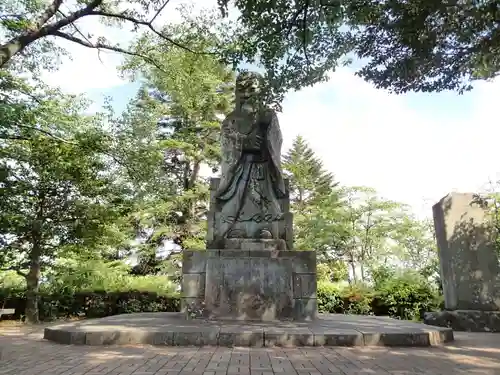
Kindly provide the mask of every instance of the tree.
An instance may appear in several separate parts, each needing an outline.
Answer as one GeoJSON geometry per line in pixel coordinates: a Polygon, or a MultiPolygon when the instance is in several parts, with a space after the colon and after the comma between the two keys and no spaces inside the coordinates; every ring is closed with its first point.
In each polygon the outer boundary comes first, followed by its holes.
{"type": "Polygon", "coordinates": [[[362,187],[344,187],[339,191],[337,196],[331,196],[313,209],[312,214],[314,224],[308,234],[308,239],[315,242],[318,247],[330,258],[344,259],[350,264],[353,281],[357,281],[358,272],[363,282],[368,276],[367,271],[371,266],[384,261],[390,253],[389,241],[393,238],[397,218],[402,214],[401,204],[380,198],[373,189],[362,187]]]}
{"type": "Polygon", "coordinates": [[[318,158],[302,136],[297,136],[294,140],[291,148],[283,157],[282,167],[286,176],[289,180],[290,188],[291,202],[295,211],[300,211],[304,209],[309,205],[319,201],[324,196],[329,194],[339,184],[334,182],[334,175],[324,169],[322,161],[318,158]]]}
{"type": "Polygon", "coordinates": [[[103,0],[78,1],[76,8],[69,10],[69,0],[53,0],[50,4],[40,1],[19,1],[7,0],[0,7],[0,26],[7,40],[0,45],[0,67],[4,68],[13,57],[24,55],[23,64],[33,71],[39,67],[54,68],[57,56],[63,52],[53,41],[58,38],[73,42],[88,48],[110,50],[130,56],[136,56],[159,69],[158,61],[145,49],[126,48],[101,36],[88,35],[77,26],[82,18],[95,17],[106,23],[121,26],[126,24],[146,30],[170,46],[199,55],[208,55],[236,68],[241,63],[258,63],[266,73],[268,100],[280,103],[286,91],[299,89],[327,79],[327,73],[340,65],[350,63],[352,53],[368,62],[357,73],[378,87],[390,89],[395,92],[456,90],[460,92],[471,89],[471,81],[496,77],[500,64],[497,51],[500,45],[499,30],[497,23],[498,5],[495,1],[478,2],[470,0],[455,2],[423,0],[409,2],[397,1],[354,0],[347,2],[332,0],[244,0],[217,0],[222,14],[227,17],[229,4],[235,6],[241,14],[237,22],[219,18],[203,27],[220,36],[220,42],[207,49],[196,49],[155,27],[154,22],[167,6],[169,1],[154,0],[147,2],[136,0],[131,2],[103,0]]]}
{"type": "Polygon", "coordinates": [[[334,182],[333,174],[325,170],[322,162],[315,154],[303,137],[298,136],[294,141],[291,147],[283,157],[282,167],[285,175],[288,179],[290,192],[291,210],[294,214],[294,232],[296,247],[300,249],[315,249],[321,257],[334,244],[330,242],[331,238],[317,237],[319,233],[315,229],[316,222],[318,219],[316,215],[318,209],[325,203],[325,199],[327,199],[331,207],[337,207],[337,202],[333,201],[338,197],[338,192],[336,188],[338,183],[334,182]]]}
{"type": "Polygon", "coordinates": [[[498,23],[499,5],[497,1],[443,1],[421,0],[408,2],[404,1],[385,1],[357,0],[350,3],[346,9],[351,24],[355,29],[355,51],[362,58],[370,58],[369,62],[357,73],[379,88],[386,88],[398,93],[410,91],[436,92],[444,90],[456,90],[460,92],[472,89],[471,81],[479,79],[488,79],[496,76],[500,68],[500,27],[498,23]]]}
{"type": "Polygon", "coordinates": [[[59,90],[49,88],[38,80],[34,80],[30,83],[26,79],[14,76],[10,71],[0,70],[0,140],[29,140],[33,134],[44,135],[58,141],[64,142],[64,132],[72,118],[74,112],[84,108],[87,104],[84,100],[76,101],[70,96],[72,112],[60,111],[65,105],[61,106],[63,96],[59,90]],[[54,117],[62,119],[56,127],[52,120],[54,117]]]}
{"type": "Polygon", "coordinates": [[[381,261],[383,263],[390,253],[388,241],[394,237],[394,231],[396,227],[396,221],[403,213],[401,204],[378,197],[375,190],[363,187],[355,187],[349,189],[346,195],[348,200],[347,211],[344,215],[345,222],[349,234],[344,254],[348,258],[351,265],[353,278],[356,280],[357,271],[355,266],[359,267],[360,274],[362,282],[366,280],[367,272],[367,268],[381,261]]]}
{"type": "Polygon", "coordinates": [[[350,53],[364,60],[366,64],[358,71],[359,75],[377,87],[389,89],[397,93],[415,91],[470,90],[472,80],[494,78],[500,69],[500,29],[498,22],[499,4],[495,1],[436,1],[432,0],[398,1],[354,0],[344,2],[336,0],[278,0],[274,1],[260,0],[234,1],[228,0],[218,0],[219,5],[224,12],[229,5],[234,5],[241,13],[242,28],[240,34],[244,41],[242,53],[251,60],[258,50],[259,61],[269,73],[269,78],[276,80],[275,86],[282,84],[287,88],[297,88],[323,80],[326,73],[340,64],[350,62],[345,56],[350,53]]]}
{"type": "MultiPolygon", "coordinates": [[[[188,50],[170,49],[159,36],[143,35],[135,42],[134,49],[147,49],[163,69],[153,67],[139,58],[130,59],[123,65],[123,71],[133,77],[142,77],[144,84],[142,90],[125,115],[117,124],[117,138],[120,143],[122,157],[129,160],[125,165],[135,165],[141,176],[132,171],[138,191],[135,219],[138,236],[142,238],[141,261],[136,269],[137,273],[159,272],[161,265],[156,256],[158,248],[166,245],[180,250],[188,248],[204,248],[206,229],[205,215],[208,208],[209,187],[207,178],[202,175],[203,169],[210,168],[216,173],[220,159],[219,133],[220,129],[220,117],[229,112],[232,98],[233,72],[212,56],[191,54],[188,50]],[[144,160],[151,160],[143,169],[144,160]]],[[[200,17],[195,24],[187,22],[177,26],[167,26],[164,31],[189,47],[204,49],[219,43],[212,34],[202,27],[210,22],[210,18],[200,17]]]]}
{"type": "Polygon", "coordinates": [[[419,220],[411,215],[405,215],[400,217],[397,223],[393,238],[395,242],[394,254],[402,267],[420,272],[425,277],[436,277],[439,273],[439,263],[437,255],[437,247],[433,225],[430,220],[419,220]]]}
{"type": "Polygon", "coordinates": [[[145,2],[140,0],[124,1],[96,0],[85,0],[76,2],[76,8],[71,9],[75,4],[67,0],[51,0],[48,5],[46,1],[16,0],[8,0],[0,5],[0,25],[2,33],[8,40],[0,45],[0,68],[4,68],[14,56],[24,54],[29,58],[23,60],[23,64],[30,64],[30,68],[35,68],[42,60],[44,69],[53,67],[57,56],[63,51],[54,44],[54,39],[59,38],[78,44],[85,47],[100,50],[108,50],[132,56],[139,56],[154,66],[155,62],[146,54],[124,48],[115,42],[107,40],[103,35],[95,36],[77,26],[78,21],[83,18],[96,17],[106,24],[114,25],[120,27],[127,23],[137,29],[141,27],[150,31],[172,46],[195,53],[199,53],[177,42],[168,35],[159,31],[153,24],[160,14],[168,4],[169,0],[153,0],[145,2]],[[27,52],[28,47],[33,50],[27,52]]]}
{"type": "Polygon", "coordinates": [[[41,274],[56,258],[65,252],[91,250],[102,245],[107,223],[116,213],[124,208],[124,202],[106,172],[107,166],[101,150],[105,148],[106,142],[95,118],[89,118],[78,114],[82,104],[73,97],[58,97],[50,92],[43,102],[46,109],[50,107],[51,125],[55,132],[64,136],[67,140],[63,142],[34,130],[49,125],[45,116],[31,116],[28,131],[17,137],[0,141],[0,179],[2,186],[0,201],[0,267],[15,271],[26,279],[27,289],[27,300],[26,315],[29,322],[38,322],[37,295],[41,274]]]}

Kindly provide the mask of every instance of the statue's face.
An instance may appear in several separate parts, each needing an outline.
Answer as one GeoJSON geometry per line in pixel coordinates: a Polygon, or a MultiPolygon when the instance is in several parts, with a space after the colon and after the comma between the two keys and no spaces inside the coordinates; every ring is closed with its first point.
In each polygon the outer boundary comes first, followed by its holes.
{"type": "Polygon", "coordinates": [[[253,98],[257,98],[260,92],[261,87],[260,84],[260,77],[255,73],[243,73],[238,76],[236,84],[236,93],[238,97],[241,101],[246,102],[253,98]]]}

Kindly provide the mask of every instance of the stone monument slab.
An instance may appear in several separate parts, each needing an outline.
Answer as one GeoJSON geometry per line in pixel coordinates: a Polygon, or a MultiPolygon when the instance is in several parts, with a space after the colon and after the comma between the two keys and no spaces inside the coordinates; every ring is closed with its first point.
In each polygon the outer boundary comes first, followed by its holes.
{"type": "Polygon", "coordinates": [[[433,213],[441,272],[441,277],[446,311],[426,314],[424,320],[428,324],[443,326],[450,326],[454,329],[474,331],[500,331],[500,265],[490,216],[484,200],[478,199],[477,194],[467,193],[450,193],[433,206],[433,213]]]}

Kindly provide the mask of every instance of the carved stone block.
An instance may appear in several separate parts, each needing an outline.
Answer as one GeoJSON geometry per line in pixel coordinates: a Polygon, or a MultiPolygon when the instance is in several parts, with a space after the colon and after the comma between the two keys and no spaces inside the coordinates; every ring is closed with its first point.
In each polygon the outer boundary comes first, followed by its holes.
{"type": "Polygon", "coordinates": [[[187,298],[198,297],[205,297],[205,285],[206,273],[200,273],[198,274],[184,274],[182,281],[182,293],[183,297],[187,298]]]}
{"type": "Polygon", "coordinates": [[[299,274],[295,273],[293,276],[293,282],[294,298],[316,298],[316,294],[317,284],[316,275],[315,273],[303,274],[299,274]]]}
{"type": "Polygon", "coordinates": [[[182,265],[182,270],[183,274],[198,273],[204,273],[206,268],[206,263],[207,251],[191,251],[187,250],[183,252],[182,265]]]}
{"type": "MultiPolygon", "coordinates": [[[[210,178],[210,208],[207,214],[207,233],[206,240],[208,249],[226,248],[227,249],[240,249],[239,245],[235,243],[241,238],[230,238],[222,240],[215,238],[216,229],[221,225],[222,218],[218,209],[216,194],[220,182],[220,178],[210,178]]],[[[283,211],[282,217],[278,220],[270,224],[256,222],[251,225],[249,224],[252,228],[251,233],[258,233],[260,228],[269,227],[271,232],[275,232],[278,238],[284,241],[284,245],[289,250],[293,249],[293,214],[289,212],[289,182],[285,178],[286,197],[281,200],[281,207],[283,211]]],[[[281,250],[282,245],[279,246],[281,250]]]]}
{"type": "Polygon", "coordinates": [[[293,271],[297,268],[294,263],[303,263],[304,259],[308,260],[315,259],[315,252],[296,251],[242,250],[221,249],[212,252],[213,256],[207,258],[205,297],[205,307],[208,316],[215,319],[258,320],[266,321],[286,319],[303,320],[313,319],[316,313],[316,270],[315,266],[307,268],[307,273],[297,273],[293,271]]]}

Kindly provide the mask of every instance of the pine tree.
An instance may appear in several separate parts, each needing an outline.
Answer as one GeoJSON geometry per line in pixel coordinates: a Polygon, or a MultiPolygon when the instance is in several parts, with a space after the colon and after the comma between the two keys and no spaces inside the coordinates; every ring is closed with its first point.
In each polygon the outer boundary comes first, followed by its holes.
{"type": "Polygon", "coordinates": [[[340,196],[333,174],[327,171],[324,167],[322,161],[318,158],[302,136],[297,136],[294,141],[291,148],[283,157],[282,167],[286,176],[289,180],[291,210],[294,214],[294,236],[295,246],[299,249],[309,249],[313,248],[321,252],[322,247],[329,248],[333,246],[330,240],[331,236],[325,237],[325,233],[318,233],[316,229],[319,212],[323,212],[325,208],[333,208],[339,204],[340,196]]]}
{"type": "Polygon", "coordinates": [[[321,160],[317,157],[304,138],[299,135],[295,139],[290,150],[283,156],[282,167],[290,183],[290,194],[292,207],[297,211],[304,209],[309,205],[317,203],[323,197],[331,193],[338,184],[334,182],[334,177],[332,173],[326,171],[321,160]]]}

